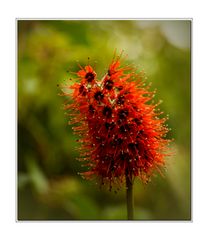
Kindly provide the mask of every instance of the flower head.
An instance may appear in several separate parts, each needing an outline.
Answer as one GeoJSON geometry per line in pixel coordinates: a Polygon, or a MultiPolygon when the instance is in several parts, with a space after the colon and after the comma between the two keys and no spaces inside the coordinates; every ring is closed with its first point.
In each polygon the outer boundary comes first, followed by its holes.
{"type": "Polygon", "coordinates": [[[88,65],[77,72],[79,82],[68,87],[73,90],[73,94],[64,94],[72,96],[73,104],[66,104],[65,109],[70,109],[71,123],[78,123],[73,129],[80,137],[79,141],[81,144],[81,154],[84,165],[88,167],[88,171],[82,174],[87,178],[99,177],[103,183],[110,183],[110,189],[112,184],[122,182],[126,175],[131,179],[137,177],[146,182],[155,170],[159,170],[165,163],[164,159],[167,154],[166,151],[169,140],[164,138],[168,130],[164,124],[167,118],[159,118],[160,113],[157,109],[158,104],[154,104],[149,101],[153,98],[155,92],[149,92],[149,86],[145,85],[142,79],[142,73],[136,73],[136,69],[130,66],[121,67],[121,57],[114,57],[109,67],[107,72],[101,80],[97,79],[96,71],[89,65],[88,65]]]}

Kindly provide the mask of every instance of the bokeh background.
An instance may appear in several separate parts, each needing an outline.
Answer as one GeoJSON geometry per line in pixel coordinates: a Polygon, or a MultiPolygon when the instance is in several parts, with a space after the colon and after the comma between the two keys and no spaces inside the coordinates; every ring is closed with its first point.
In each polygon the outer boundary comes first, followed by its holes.
{"type": "Polygon", "coordinates": [[[87,64],[89,56],[91,64],[96,66],[96,70],[100,76],[106,71],[116,49],[125,51],[128,56],[128,60],[146,71],[147,82],[152,82],[152,90],[158,88],[156,100],[164,100],[160,107],[169,116],[168,125],[172,129],[167,137],[175,139],[172,145],[174,155],[167,159],[167,168],[164,178],[157,173],[148,185],[142,184],[138,179],[134,185],[135,211],[135,219],[142,220],[191,220],[191,160],[190,151],[191,92],[191,51],[190,47],[191,33],[191,22],[186,20],[145,20],[21,20],[17,20],[18,84],[18,125],[17,188],[17,220],[126,220],[125,190],[121,189],[117,194],[104,188],[100,189],[95,183],[83,180],[77,173],[82,171],[81,163],[76,160],[79,155],[76,149],[77,145],[76,138],[72,133],[72,127],[67,124],[67,118],[64,114],[63,106],[64,98],[58,95],[60,91],[56,84],[63,83],[72,76],[66,71],[78,71],[77,60],[82,65],[87,64]]]}

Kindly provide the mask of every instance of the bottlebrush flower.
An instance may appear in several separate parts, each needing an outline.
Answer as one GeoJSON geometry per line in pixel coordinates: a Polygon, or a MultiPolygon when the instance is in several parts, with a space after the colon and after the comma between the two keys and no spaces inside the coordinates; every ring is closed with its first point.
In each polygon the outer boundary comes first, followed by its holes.
{"type": "Polygon", "coordinates": [[[135,177],[139,177],[142,181],[147,182],[149,178],[155,170],[160,171],[160,168],[166,164],[164,159],[167,154],[167,146],[170,140],[164,138],[168,130],[164,124],[167,118],[159,118],[160,113],[157,109],[158,104],[153,104],[151,101],[154,96],[155,92],[150,92],[148,87],[142,79],[142,73],[136,73],[136,69],[128,65],[121,68],[121,56],[113,58],[107,72],[102,79],[98,79],[95,71],[89,64],[76,73],[78,82],[66,87],[72,90],[72,93],[63,93],[73,99],[73,103],[67,103],[64,109],[69,110],[69,115],[71,119],[70,124],[77,124],[73,129],[81,138],[78,140],[81,144],[81,159],[88,168],[88,171],[81,174],[88,179],[94,176],[100,178],[103,184],[108,183],[111,189],[112,183],[121,183],[126,176],[132,181],[135,177]]]}

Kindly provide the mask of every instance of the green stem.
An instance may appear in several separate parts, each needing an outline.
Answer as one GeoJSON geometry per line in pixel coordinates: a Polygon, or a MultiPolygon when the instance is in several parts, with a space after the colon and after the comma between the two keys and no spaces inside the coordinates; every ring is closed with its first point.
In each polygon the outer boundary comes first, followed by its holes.
{"type": "Polygon", "coordinates": [[[131,177],[129,177],[126,173],[126,192],[127,208],[127,212],[128,220],[133,220],[134,218],[134,212],[133,197],[133,182],[131,177]]]}

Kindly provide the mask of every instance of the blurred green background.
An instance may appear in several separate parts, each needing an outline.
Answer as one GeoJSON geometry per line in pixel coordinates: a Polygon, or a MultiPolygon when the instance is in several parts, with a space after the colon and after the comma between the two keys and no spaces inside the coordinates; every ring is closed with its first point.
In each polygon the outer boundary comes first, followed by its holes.
{"type": "Polygon", "coordinates": [[[147,77],[147,82],[152,82],[152,90],[158,88],[156,100],[164,100],[160,107],[169,116],[168,125],[172,129],[167,137],[175,139],[172,145],[174,156],[167,159],[167,170],[164,178],[157,173],[148,185],[142,184],[138,179],[134,185],[135,197],[135,219],[142,220],[191,220],[191,177],[190,142],[191,80],[190,41],[191,22],[179,20],[152,21],[148,20],[64,20],[17,20],[17,26],[18,40],[17,44],[18,54],[18,170],[18,184],[17,219],[22,220],[113,220],[126,219],[125,190],[121,190],[116,194],[105,189],[101,189],[95,183],[83,180],[76,172],[82,171],[81,163],[74,159],[78,156],[76,138],[72,133],[72,128],[68,124],[63,108],[64,97],[57,96],[60,90],[57,86],[71,77],[67,70],[78,71],[77,60],[82,65],[87,64],[89,56],[91,64],[95,66],[99,76],[105,73],[112,59],[115,48],[119,51],[123,49],[128,56],[128,61],[138,65],[138,69],[144,69],[147,77]]]}

